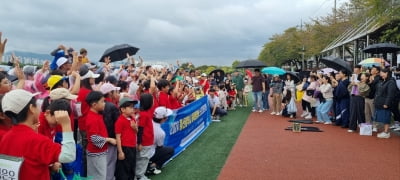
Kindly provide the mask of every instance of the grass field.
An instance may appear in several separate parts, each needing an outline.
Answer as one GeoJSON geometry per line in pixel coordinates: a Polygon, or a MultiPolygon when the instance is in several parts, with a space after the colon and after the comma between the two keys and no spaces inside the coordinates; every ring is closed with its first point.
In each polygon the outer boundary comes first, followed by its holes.
{"type": "Polygon", "coordinates": [[[149,177],[150,179],[155,180],[215,180],[218,176],[237,138],[241,131],[243,126],[246,121],[248,116],[251,111],[251,107],[243,108],[237,107],[235,111],[229,111],[227,116],[221,118],[221,122],[213,122],[204,133],[183,152],[164,167],[161,174],[149,177]]]}

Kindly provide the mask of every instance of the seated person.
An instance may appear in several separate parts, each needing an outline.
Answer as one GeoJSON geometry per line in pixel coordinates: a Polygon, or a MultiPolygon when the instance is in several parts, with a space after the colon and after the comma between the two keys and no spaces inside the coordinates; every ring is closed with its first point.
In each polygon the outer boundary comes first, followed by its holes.
{"type": "Polygon", "coordinates": [[[211,110],[211,114],[213,118],[217,118],[219,116],[223,116],[227,114],[228,113],[224,110],[220,108],[220,103],[219,99],[215,94],[215,90],[210,88],[208,98],[208,103],[210,104],[211,110]]]}
{"type": "Polygon", "coordinates": [[[168,116],[172,115],[173,111],[162,106],[155,108],[153,119],[154,139],[154,143],[151,148],[155,151],[155,154],[150,158],[149,165],[147,169],[147,174],[160,174],[162,170],[160,170],[164,163],[170,159],[174,154],[174,150],[173,147],[164,146],[165,133],[163,129],[161,128],[161,124],[165,122],[168,118],[168,116]]]}

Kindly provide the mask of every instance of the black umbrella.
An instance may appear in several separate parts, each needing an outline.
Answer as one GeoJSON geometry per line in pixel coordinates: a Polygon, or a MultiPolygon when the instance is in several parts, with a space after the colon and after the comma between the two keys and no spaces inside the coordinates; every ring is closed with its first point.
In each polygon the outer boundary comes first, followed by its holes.
{"type": "Polygon", "coordinates": [[[327,57],[323,57],[319,60],[327,66],[334,69],[338,71],[342,69],[344,69],[348,71],[349,74],[350,72],[351,74],[352,70],[349,64],[342,59],[338,57],[329,56],[327,57]]]}
{"type": "Polygon", "coordinates": [[[373,44],[368,46],[364,49],[362,50],[366,53],[378,54],[381,53],[393,53],[399,51],[400,51],[400,47],[395,44],[389,43],[380,43],[376,44],[373,44]]]}
{"type": "Polygon", "coordinates": [[[259,68],[266,67],[266,64],[264,62],[257,60],[244,60],[246,61],[242,61],[235,67],[238,68],[259,68]]]}
{"type": "Polygon", "coordinates": [[[300,80],[300,79],[297,74],[298,74],[298,73],[290,71],[286,71],[286,73],[284,79],[286,79],[286,75],[290,75],[292,80],[293,80],[296,85],[300,80]]]}
{"type": "Polygon", "coordinates": [[[111,62],[123,60],[123,59],[127,58],[127,55],[125,54],[129,53],[130,56],[135,55],[139,49],[128,44],[120,44],[122,45],[117,45],[110,48],[106,50],[105,51],[102,56],[100,60],[100,62],[104,62],[104,58],[109,56],[111,60],[111,62]]]}
{"type": "Polygon", "coordinates": [[[208,74],[210,75],[214,74],[214,76],[212,77],[217,78],[218,77],[219,82],[222,82],[224,80],[225,72],[223,70],[219,69],[216,69],[212,71],[208,74]],[[217,72],[218,73],[219,71],[220,75],[218,76],[217,72]]]}

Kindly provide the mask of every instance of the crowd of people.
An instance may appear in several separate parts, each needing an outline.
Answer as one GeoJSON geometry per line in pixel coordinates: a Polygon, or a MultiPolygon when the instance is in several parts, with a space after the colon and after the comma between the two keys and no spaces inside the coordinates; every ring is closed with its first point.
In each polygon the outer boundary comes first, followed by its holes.
{"type": "MultiPolygon", "coordinates": [[[[142,58],[138,63],[127,53],[128,63],[117,67],[112,67],[111,57],[104,57],[104,63],[99,66],[89,61],[86,49],[81,49],[79,53],[70,48],[61,45],[50,54],[54,56],[53,61],[46,61],[40,69],[34,66],[27,65],[22,68],[17,57],[13,55],[11,63],[15,67],[8,72],[0,71],[0,95],[1,99],[0,126],[0,154],[24,158],[19,179],[29,179],[33,175],[37,175],[38,179],[62,179],[64,175],[68,180],[77,175],[97,179],[148,179],[147,176],[161,173],[161,168],[174,154],[174,148],[163,145],[166,134],[160,126],[175,110],[191,103],[208,93],[215,92],[213,76],[208,75],[198,70],[187,70],[175,67],[168,67],[156,68],[144,65],[142,58]]],[[[230,109],[234,109],[233,101],[228,99],[230,109]]],[[[218,115],[214,110],[213,115],[218,115]]]]}
{"type": "Polygon", "coordinates": [[[174,155],[174,148],[164,146],[165,133],[160,126],[175,110],[189,104],[207,94],[212,119],[218,119],[237,108],[250,106],[248,98],[252,94],[254,98],[253,112],[262,112],[271,110],[271,114],[296,118],[298,113],[296,102],[301,102],[302,112],[300,116],[309,119],[316,117],[316,123],[333,124],[348,129],[348,132],[355,132],[360,123],[372,123],[376,132],[378,122],[384,123],[384,130],[378,134],[378,138],[388,138],[392,114],[397,122],[393,127],[399,130],[399,82],[392,79],[392,74],[398,75],[399,69],[391,70],[387,68],[374,67],[366,69],[356,65],[353,72],[342,71],[327,73],[316,71],[303,75],[302,80],[296,83],[292,75],[288,74],[283,76],[262,74],[258,68],[252,73],[244,74],[237,70],[231,73],[217,71],[207,74],[199,70],[174,67],[153,68],[144,64],[141,58],[139,64],[127,53],[128,64],[112,67],[112,58],[104,57],[104,63],[98,66],[87,58],[88,51],[82,48],[79,53],[62,45],[50,53],[55,57],[52,62],[46,61],[40,69],[34,66],[25,66],[21,68],[17,57],[13,55],[11,63],[15,67],[8,72],[0,71],[0,154],[24,158],[19,179],[29,179],[33,175],[41,179],[60,179],[63,174],[70,180],[74,175],[89,176],[95,179],[148,179],[148,175],[159,174],[165,162],[174,155]]]}
{"type": "Polygon", "coordinates": [[[314,123],[332,124],[346,129],[351,133],[356,132],[360,124],[364,123],[368,123],[372,124],[372,132],[378,132],[378,124],[383,124],[383,130],[377,134],[377,138],[390,138],[390,129],[396,131],[400,131],[400,114],[399,110],[400,94],[400,71],[398,67],[383,67],[379,66],[365,67],[356,64],[353,71],[343,70],[327,72],[319,71],[311,71],[308,73],[304,73],[297,84],[290,73],[283,76],[261,74],[259,69],[255,69],[255,75],[251,79],[253,90],[254,101],[253,112],[261,112],[270,110],[270,105],[272,110],[271,115],[281,115],[293,118],[299,113],[300,117],[306,119],[315,119],[314,123]],[[295,101],[301,102],[302,111],[297,110],[295,101]]]}

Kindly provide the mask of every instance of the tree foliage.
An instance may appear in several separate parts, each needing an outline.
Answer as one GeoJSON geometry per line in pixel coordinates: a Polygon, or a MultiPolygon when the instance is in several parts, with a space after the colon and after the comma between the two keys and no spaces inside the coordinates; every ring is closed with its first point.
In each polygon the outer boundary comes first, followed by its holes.
{"type": "Polygon", "coordinates": [[[260,53],[258,59],[263,61],[270,66],[278,66],[288,60],[302,60],[302,52],[304,55],[305,59],[319,54],[331,42],[350,28],[354,28],[365,21],[366,17],[375,17],[380,24],[387,24],[386,29],[380,34],[380,41],[385,42],[389,41],[396,43],[400,43],[400,2],[393,0],[351,0],[347,3],[345,3],[339,8],[325,17],[321,17],[313,19],[301,26],[290,27],[281,34],[276,34],[271,37],[260,53]]]}

